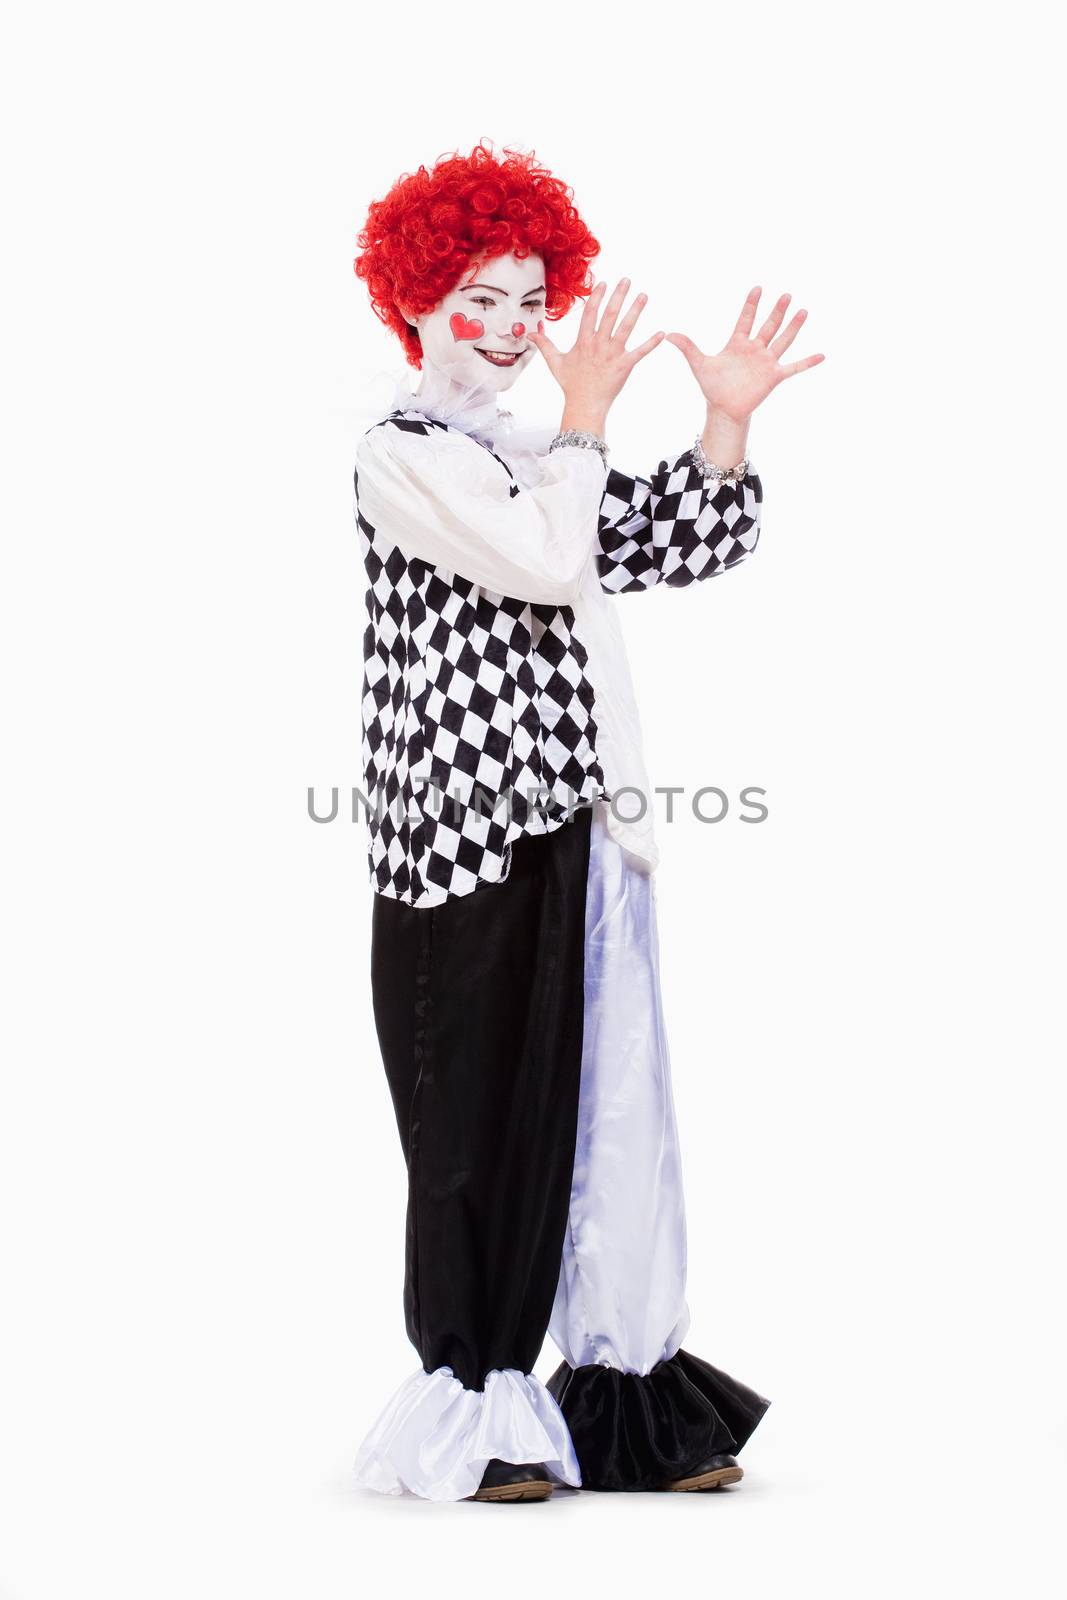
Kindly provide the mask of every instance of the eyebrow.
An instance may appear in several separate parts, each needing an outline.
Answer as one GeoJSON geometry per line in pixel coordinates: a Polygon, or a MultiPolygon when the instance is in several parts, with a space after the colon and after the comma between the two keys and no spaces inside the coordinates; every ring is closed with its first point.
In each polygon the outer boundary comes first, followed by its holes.
{"type": "MultiPolygon", "coordinates": [[[[495,286],[479,282],[474,282],[463,286],[465,290],[478,287],[489,289],[506,297],[508,291],[495,286]]],[[[521,298],[525,299],[533,294],[544,292],[545,287],[543,284],[524,292],[521,298]]]]}

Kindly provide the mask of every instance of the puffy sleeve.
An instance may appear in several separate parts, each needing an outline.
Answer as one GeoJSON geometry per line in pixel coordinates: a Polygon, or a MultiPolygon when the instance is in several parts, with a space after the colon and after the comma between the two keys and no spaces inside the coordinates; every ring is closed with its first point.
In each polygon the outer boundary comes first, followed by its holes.
{"type": "Polygon", "coordinates": [[[689,450],[671,460],[662,460],[650,479],[609,470],[599,515],[597,564],[602,587],[613,593],[646,590],[659,582],[679,587],[713,576],[740,563],[752,553],[759,539],[762,496],[761,482],[750,468],[738,484],[704,477],[689,450]]]}
{"type": "Polygon", "coordinates": [[[598,511],[604,491],[606,469],[598,451],[563,446],[543,457],[539,480],[531,487],[519,487],[505,462],[465,433],[423,419],[390,418],[366,431],[356,449],[355,489],[358,513],[408,556],[453,572],[492,592],[535,603],[566,605],[576,600],[585,572],[596,557],[598,511]]]}

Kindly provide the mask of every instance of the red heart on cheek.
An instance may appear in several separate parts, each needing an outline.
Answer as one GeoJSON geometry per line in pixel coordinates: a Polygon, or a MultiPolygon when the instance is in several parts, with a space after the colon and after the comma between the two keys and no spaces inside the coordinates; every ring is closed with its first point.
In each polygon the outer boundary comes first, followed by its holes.
{"type": "Polygon", "coordinates": [[[456,312],[451,315],[449,325],[455,340],[474,340],[484,335],[484,324],[478,319],[468,320],[462,312],[456,312]]]}

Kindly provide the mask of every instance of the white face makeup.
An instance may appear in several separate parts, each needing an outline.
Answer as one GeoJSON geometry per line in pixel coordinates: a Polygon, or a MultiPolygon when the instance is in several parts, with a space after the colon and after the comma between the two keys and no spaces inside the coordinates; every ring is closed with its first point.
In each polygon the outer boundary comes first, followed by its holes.
{"type": "Polygon", "coordinates": [[[510,253],[480,262],[466,272],[463,281],[430,312],[412,319],[418,330],[425,360],[459,382],[500,391],[509,388],[537,352],[526,336],[544,319],[546,298],[543,258],[532,253],[523,260],[510,253]]]}

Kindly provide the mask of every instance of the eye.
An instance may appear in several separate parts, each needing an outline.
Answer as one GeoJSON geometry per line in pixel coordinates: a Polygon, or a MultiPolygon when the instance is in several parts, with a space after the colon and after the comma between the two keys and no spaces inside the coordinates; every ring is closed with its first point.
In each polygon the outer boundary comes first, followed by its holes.
{"type": "Polygon", "coordinates": [[[538,308],[543,304],[542,300],[539,298],[532,301],[524,302],[522,308],[525,310],[534,310],[538,308]]]}
{"type": "Polygon", "coordinates": [[[487,296],[470,296],[472,303],[491,307],[496,305],[496,302],[487,296]]]}

